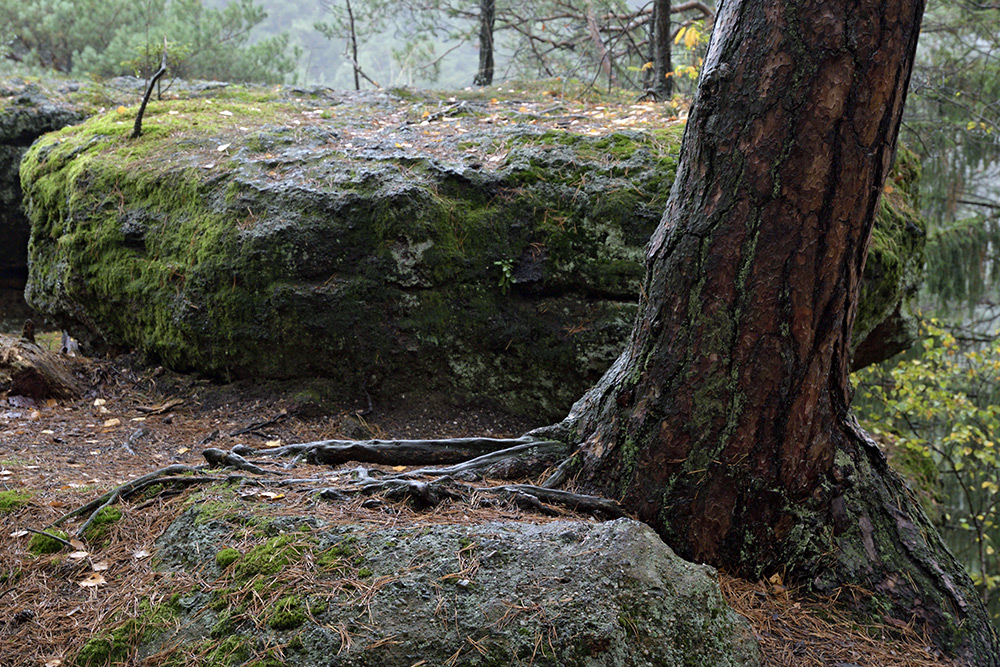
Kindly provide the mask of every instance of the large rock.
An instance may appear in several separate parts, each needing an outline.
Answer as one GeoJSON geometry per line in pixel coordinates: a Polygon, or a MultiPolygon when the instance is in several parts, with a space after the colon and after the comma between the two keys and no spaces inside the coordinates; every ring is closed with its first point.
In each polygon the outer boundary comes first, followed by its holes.
{"type": "MultiPolygon", "coordinates": [[[[630,520],[596,523],[563,521],[538,525],[515,523],[405,527],[327,525],[314,518],[280,517],[246,541],[247,525],[238,508],[208,505],[185,512],[156,543],[165,600],[170,600],[170,572],[197,570],[203,581],[215,581],[211,587],[173,600],[169,608],[145,609],[150,619],[138,619],[146,627],[137,660],[153,654],[185,664],[247,664],[283,653],[281,664],[298,666],[407,667],[414,665],[475,665],[728,667],[760,665],[759,652],[749,626],[722,600],[713,568],[681,561],[648,526],[630,520]]],[[[129,618],[119,618],[120,625],[94,636],[74,662],[79,665],[105,664],[118,628],[131,627],[129,618]]]]}
{"type": "MultiPolygon", "coordinates": [[[[504,108],[494,100],[462,104],[371,94],[224,87],[149,106],[142,139],[128,140],[135,111],[107,113],[38,141],[22,165],[21,174],[33,226],[27,296],[33,307],[72,326],[81,338],[139,350],[177,369],[195,369],[223,377],[284,378],[310,376],[333,378],[347,394],[367,391],[382,397],[436,391],[458,400],[489,397],[511,410],[547,418],[558,418],[615,358],[634,319],[646,241],[665,207],[683,124],[663,117],[670,108],[646,106],[596,110],[562,104],[554,117],[541,106],[504,108]],[[598,113],[616,117],[589,122],[598,113]]],[[[918,226],[881,224],[869,266],[878,267],[885,251],[918,265],[923,235],[918,226]]],[[[896,270],[871,273],[879,279],[877,310],[859,317],[867,326],[891,316],[914,277],[896,270]]],[[[890,200],[881,217],[887,221],[898,207],[890,200]]]]}
{"type": "MultiPolygon", "coordinates": [[[[16,79],[0,81],[0,291],[23,291],[27,278],[27,249],[30,225],[20,206],[22,198],[18,171],[21,160],[31,143],[43,134],[83,120],[85,116],[78,108],[53,97],[36,84],[16,79]]],[[[7,320],[14,310],[19,318],[26,314],[20,300],[1,295],[3,318],[7,320]]]]}

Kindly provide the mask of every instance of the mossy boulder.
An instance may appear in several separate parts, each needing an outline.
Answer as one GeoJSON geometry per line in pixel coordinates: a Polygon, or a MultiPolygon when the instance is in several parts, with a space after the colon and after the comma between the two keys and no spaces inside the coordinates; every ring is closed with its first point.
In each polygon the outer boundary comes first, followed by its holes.
{"type": "MultiPolygon", "coordinates": [[[[229,86],[149,105],[141,139],[129,140],[135,109],[115,109],[37,141],[20,168],[32,230],[27,298],[33,307],[69,326],[83,341],[137,349],[178,370],[197,370],[225,378],[331,377],[347,396],[368,392],[379,397],[436,392],[456,400],[491,398],[512,411],[556,418],[597,378],[617,356],[634,318],[646,243],[669,194],[683,125],[667,106],[639,105],[597,111],[565,102],[552,111],[483,100],[452,103],[429,98],[229,86]]],[[[906,291],[900,271],[879,272],[879,313],[890,312],[906,291]]],[[[877,266],[881,243],[905,263],[920,252],[897,241],[895,225],[872,248],[872,264],[877,266]]],[[[891,199],[883,219],[898,211],[891,199]]]]}
{"type": "MultiPolygon", "coordinates": [[[[628,519],[609,522],[558,521],[541,525],[493,522],[473,525],[396,526],[327,524],[312,517],[283,516],[274,522],[281,537],[298,535],[296,559],[284,563],[280,572],[262,571],[252,576],[230,571],[219,572],[215,589],[190,597],[172,628],[143,636],[129,657],[136,663],[151,655],[176,665],[215,664],[208,659],[225,641],[233,665],[250,665],[282,646],[284,666],[405,667],[415,664],[581,666],[591,665],[624,666],[728,667],[760,665],[760,655],[749,625],[722,600],[714,569],[680,560],[648,526],[628,519]],[[296,528],[305,521],[311,526],[307,540],[296,528]],[[336,553],[341,566],[329,567],[336,553]]],[[[212,526],[198,520],[200,510],[194,507],[178,517],[157,542],[157,558],[164,573],[203,569],[242,523],[212,526]],[[203,563],[189,559],[195,553],[203,554],[203,563]]],[[[254,549],[269,551],[274,538],[261,535],[254,549]]]]}

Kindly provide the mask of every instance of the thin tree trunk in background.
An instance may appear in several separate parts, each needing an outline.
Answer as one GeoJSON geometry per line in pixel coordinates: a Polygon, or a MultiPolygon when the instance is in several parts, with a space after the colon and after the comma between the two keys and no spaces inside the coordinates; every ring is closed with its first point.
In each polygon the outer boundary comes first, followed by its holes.
{"type": "Polygon", "coordinates": [[[654,98],[660,101],[668,99],[672,96],[672,81],[669,75],[672,71],[671,56],[672,43],[670,25],[670,0],[654,0],[652,18],[652,64],[653,80],[651,91],[654,98]]]}
{"type": "Polygon", "coordinates": [[[351,5],[350,0],[345,0],[349,23],[350,38],[350,42],[352,57],[354,80],[356,90],[360,90],[360,85],[359,72],[360,68],[358,58],[357,42],[356,38],[355,21],[351,5]]]}
{"type": "Polygon", "coordinates": [[[819,0],[813,4],[784,0],[722,2],[686,132],[673,190],[663,218],[650,243],[639,316],[626,350],[595,388],[579,401],[563,425],[572,428],[580,448],[575,456],[578,490],[610,496],[657,530],[680,555],[755,579],[778,572],[822,591],[849,584],[870,592],[871,611],[925,627],[939,645],[975,665],[999,666],[997,637],[972,583],[880,452],[850,414],[849,338],[857,308],[861,275],[883,183],[892,161],[923,10],[923,0],[886,0],[882,5],[854,0],[819,0]]]}
{"type": "Polygon", "coordinates": [[[494,73],[494,48],[495,0],[480,0],[479,65],[478,72],[474,80],[474,84],[480,86],[487,86],[492,84],[494,73]]]}
{"type": "Polygon", "coordinates": [[[599,58],[599,63],[608,80],[609,86],[614,87],[618,87],[618,82],[614,72],[611,56],[602,39],[599,26],[591,3],[588,3],[586,10],[586,22],[589,35],[599,58]]]}

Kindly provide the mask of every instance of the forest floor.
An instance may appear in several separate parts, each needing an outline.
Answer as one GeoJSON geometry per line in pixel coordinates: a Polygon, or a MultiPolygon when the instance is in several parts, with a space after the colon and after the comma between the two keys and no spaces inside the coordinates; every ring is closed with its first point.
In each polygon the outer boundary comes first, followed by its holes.
{"type": "MultiPolygon", "coordinates": [[[[309,414],[272,387],[243,384],[222,385],[135,364],[133,359],[97,360],[79,357],[66,360],[89,387],[85,397],[75,401],[37,401],[0,394],[0,490],[30,492],[30,503],[7,512],[0,505],[0,638],[2,667],[69,665],[78,648],[116,613],[133,607],[140,598],[156,594],[156,575],[151,566],[153,543],[194,489],[141,502],[118,504],[123,514],[102,545],[77,544],[75,553],[33,557],[27,550],[30,528],[39,529],[70,510],[131,479],[171,464],[202,465],[205,447],[227,449],[240,443],[258,448],[335,438],[408,438],[466,436],[514,437],[539,424],[485,407],[461,408],[446,404],[374,403],[371,413],[357,418],[352,405],[328,414],[309,414]]],[[[729,603],[752,624],[768,666],[917,667],[946,664],[912,628],[897,623],[855,618],[845,601],[866,591],[844,589],[839,600],[809,598],[774,582],[748,582],[719,573],[721,588],[729,603]]],[[[346,503],[324,503],[323,519],[341,521],[421,524],[496,520],[547,522],[554,518],[513,507],[503,510],[474,510],[449,501],[422,513],[398,503],[365,510],[360,500],[346,503]]],[[[246,502],[266,505],[270,511],[305,511],[308,494],[286,489],[247,495],[246,502]]],[[[594,520],[558,509],[556,518],[594,520]]],[[[300,467],[317,469],[303,474],[323,475],[322,468],[303,463],[300,467]]],[[[82,522],[78,518],[67,527],[71,533],[82,522]]]]}

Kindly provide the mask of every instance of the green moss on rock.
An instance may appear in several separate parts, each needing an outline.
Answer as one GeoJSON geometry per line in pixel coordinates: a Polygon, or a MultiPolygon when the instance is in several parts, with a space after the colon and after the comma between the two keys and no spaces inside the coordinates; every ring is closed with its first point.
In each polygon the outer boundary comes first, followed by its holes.
{"type": "Polygon", "coordinates": [[[216,562],[219,567],[224,569],[229,567],[233,563],[238,560],[241,556],[240,552],[236,549],[232,548],[226,548],[219,551],[216,555],[216,562]]]}
{"type": "Polygon", "coordinates": [[[29,503],[33,494],[27,492],[12,490],[7,491],[0,491],[0,514],[13,512],[29,503]]]}
{"type": "MultiPolygon", "coordinates": [[[[248,89],[212,102],[196,99],[151,103],[141,139],[128,140],[132,111],[107,113],[43,138],[33,146],[21,164],[21,178],[32,223],[31,272],[26,295],[33,307],[57,319],[73,320],[83,341],[135,348],[175,369],[202,371],[224,378],[331,378],[346,396],[365,390],[382,395],[439,391],[460,400],[489,398],[515,411],[556,418],[601,375],[618,353],[634,318],[646,243],[663,210],[672,183],[683,124],[649,125],[645,130],[605,131],[601,136],[516,125],[458,133],[441,127],[438,143],[406,148],[404,141],[354,144],[345,138],[373,111],[371,100],[322,108],[318,101],[267,101],[248,89]],[[221,112],[240,123],[235,127],[219,122],[221,112]]],[[[899,202],[888,197],[887,229],[873,242],[870,279],[879,283],[867,298],[879,307],[859,314],[859,326],[869,328],[886,317],[915,249],[897,239],[899,202]]],[[[905,161],[899,192],[906,195],[918,169],[905,161]]],[[[328,398],[305,395],[302,401],[319,405],[328,398]]]]}
{"type": "Polygon", "coordinates": [[[95,516],[94,519],[84,533],[84,537],[88,542],[95,543],[102,539],[108,532],[110,526],[120,520],[122,515],[120,509],[110,506],[102,508],[95,516]]]}
{"type": "Polygon", "coordinates": [[[290,630],[300,627],[307,619],[306,609],[302,602],[301,597],[292,595],[284,597],[278,600],[273,606],[269,613],[268,621],[268,625],[271,629],[278,630],[290,630]]]}
{"type": "Polygon", "coordinates": [[[248,580],[263,575],[275,575],[291,563],[299,561],[302,557],[311,547],[303,542],[301,536],[289,535],[279,535],[256,546],[245,554],[242,559],[238,561],[233,569],[233,577],[237,580],[248,580]]]}
{"type": "MultiPolygon", "coordinates": [[[[27,548],[29,552],[37,556],[57,553],[63,549],[65,545],[61,542],[47,535],[41,534],[33,534],[28,543],[27,548]]],[[[63,531],[52,531],[52,534],[66,540],[69,536],[63,531]]]]}
{"type": "Polygon", "coordinates": [[[132,658],[136,649],[143,641],[147,641],[167,628],[171,620],[177,617],[179,611],[178,598],[172,596],[168,602],[155,605],[144,599],[139,605],[139,615],[122,621],[109,630],[99,633],[87,640],[70,664],[79,667],[105,667],[115,665],[133,664],[132,658]]]}

